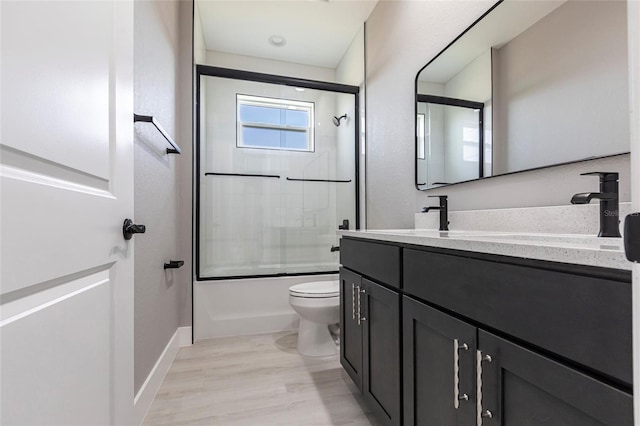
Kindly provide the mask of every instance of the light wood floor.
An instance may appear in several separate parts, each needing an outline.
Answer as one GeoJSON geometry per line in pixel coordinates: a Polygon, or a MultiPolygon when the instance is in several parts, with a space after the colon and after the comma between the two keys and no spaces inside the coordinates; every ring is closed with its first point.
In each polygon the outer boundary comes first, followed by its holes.
{"type": "Polygon", "coordinates": [[[193,346],[181,348],[162,385],[144,422],[145,425],[186,425],[264,426],[279,425],[302,426],[355,425],[379,425],[368,411],[357,389],[340,366],[338,356],[320,359],[301,357],[296,350],[296,334],[291,332],[272,334],[214,339],[198,342],[193,346]]]}

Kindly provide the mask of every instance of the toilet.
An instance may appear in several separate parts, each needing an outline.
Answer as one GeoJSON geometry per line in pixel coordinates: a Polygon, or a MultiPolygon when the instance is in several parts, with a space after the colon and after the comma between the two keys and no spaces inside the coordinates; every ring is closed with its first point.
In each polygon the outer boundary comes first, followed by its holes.
{"type": "Polygon", "coordinates": [[[314,357],[338,354],[338,348],[329,330],[328,326],[339,322],[339,308],[340,302],[339,281],[330,281],[310,282],[294,285],[289,288],[289,299],[291,307],[300,315],[297,349],[301,355],[314,357]]]}

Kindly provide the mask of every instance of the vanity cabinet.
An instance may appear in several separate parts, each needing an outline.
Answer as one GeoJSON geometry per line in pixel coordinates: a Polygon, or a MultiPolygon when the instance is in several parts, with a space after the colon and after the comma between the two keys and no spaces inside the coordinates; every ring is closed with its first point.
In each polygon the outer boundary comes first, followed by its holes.
{"type": "Polygon", "coordinates": [[[475,393],[476,389],[475,360],[476,348],[476,329],[477,328],[403,295],[402,301],[403,319],[403,406],[405,425],[473,425],[476,419],[475,393]]]}
{"type": "Polygon", "coordinates": [[[366,402],[382,423],[391,426],[401,426],[401,375],[400,344],[401,328],[399,282],[400,249],[396,247],[356,241],[342,241],[341,246],[341,259],[340,280],[341,300],[340,313],[342,329],[341,336],[340,360],[342,365],[362,393],[366,402]]]}
{"type": "Polygon", "coordinates": [[[341,362],[384,424],[423,426],[436,425],[518,425],[535,424],[562,425],[631,425],[633,421],[631,350],[631,283],[629,271],[559,263],[398,243],[381,244],[343,237],[340,248],[347,247],[341,271],[341,318],[343,326],[341,362]],[[380,280],[381,274],[398,282],[392,286],[380,280]]]}
{"type": "Polygon", "coordinates": [[[341,364],[358,388],[362,390],[362,365],[363,343],[362,339],[363,329],[359,311],[360,292],[362,281],[362,276],[341,267],[340,272],[340,312],[341,334],[340,357],[341,364]]]}
{"type": "Polygon", "coordinates": [[[400,425],[401,412],[400,389],[400,337],[401,333],[400,322],[400,296],[398,292],[389,289],[363,278],[361,294],[362,335],[363,357],[362,393],[368,404],[386,425],[400,425]]]}
{"type": "Polygon", "coordinates": [[[479,418],[483,425],[578,425],[582,426],[609,425],[633,425],[632,396],[561,363],[480,329],[478,333],[477,373],[478,405],[477,413],[486,415],[491,412],[491,418],[479,418]]]}
{"type": "Polygon", "coordinates": [[[628,274],[618,274],[616,270],[529,260],[525,265],[518,259],[492,255],[485,258],[468,253],[426,249],[422,250],[406,248],[403,252],[403,285],[407,294],[495,330],[581,365],[628,386],[632,384],[632,350],[631,287],[628,274]]]}
{"type": "Polygon", "coordinates": [[[424,304],[403,296],[403,404],[405,425],[517,425],[538,424],[561,425],[632,425],[632,396],[574,369],[424,304]]]}

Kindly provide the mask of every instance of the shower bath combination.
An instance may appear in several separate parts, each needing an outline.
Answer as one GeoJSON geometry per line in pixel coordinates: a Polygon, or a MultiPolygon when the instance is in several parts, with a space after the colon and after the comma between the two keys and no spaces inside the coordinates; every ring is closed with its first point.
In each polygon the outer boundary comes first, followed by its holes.
{"type": "Polygon", "coordinates": [[[334,125],[337,127],[339,127],[342,119],[346,119],[347,118],[347,114],[343,114],[343,115],[339,117],[335,116],[334,116],[332,120],[334,125]]]}

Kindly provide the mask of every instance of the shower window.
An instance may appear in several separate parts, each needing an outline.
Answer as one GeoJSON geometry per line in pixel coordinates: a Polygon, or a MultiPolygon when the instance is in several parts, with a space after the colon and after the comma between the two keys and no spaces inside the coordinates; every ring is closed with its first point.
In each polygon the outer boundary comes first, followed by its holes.
{"type": "Polygon", "coordinates": [[[247,148],[277,149],[313,152],[314,148],[314,133],[313,129],[314,115],[314,103],[287,99],[279,99],[237,94],[237,146],[247,148]]]}
{"type": "Polygon", "coordinates": [[[339,253],[330,249],[339,244],[338,227],[346,218],[352,230],[358,227],[357,119],[358,87],[229,70],[199,65],[197,98],[196,193],[197,279],[216,279],[265,276],[300,275],[337,272],[339,268],[339,253]],[[336,125],[332,119],[345,113],[347,117],[336,125]]]}

